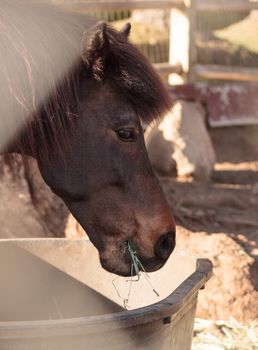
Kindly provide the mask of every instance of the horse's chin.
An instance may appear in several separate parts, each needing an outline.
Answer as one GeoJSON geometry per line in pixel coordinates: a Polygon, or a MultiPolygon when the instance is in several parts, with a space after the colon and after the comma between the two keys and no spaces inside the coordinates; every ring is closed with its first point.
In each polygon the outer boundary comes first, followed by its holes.
{"type": "Polygon", "coordinates": [[[121,258],[119,262],[110,262],[100,257],[100,261],[101,265],[105,270],[109,272],[120,276],[127,277],[135,275],[131,270],[131,264],[128,262],[122,260],[121,258]]]}

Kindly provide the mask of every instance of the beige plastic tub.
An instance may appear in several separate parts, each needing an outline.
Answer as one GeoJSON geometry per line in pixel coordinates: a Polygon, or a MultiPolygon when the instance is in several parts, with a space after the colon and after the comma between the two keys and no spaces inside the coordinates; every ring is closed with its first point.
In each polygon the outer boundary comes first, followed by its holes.
{"type": "Polygon", "coordinates": [[[192,335],[198,292],[205,284],[212,274],[212,265],[209,260],[190,257],[179,251],[174,252],[164,268],[157,272],[149,274],[150,279],[142,277],[136,282],[110,274],[100,267],[97,252],[88,240],[48,239],[22,239],[18,240],[0,240],[0,350],[89,350],[93,349],[146,350],[187,350],[191,348],[192,335]],[[123,310],[124,300],[128,298],[129,311],[123,310]],[[153,291],[150,282],[158,293],[159,297],[153,291]]]}

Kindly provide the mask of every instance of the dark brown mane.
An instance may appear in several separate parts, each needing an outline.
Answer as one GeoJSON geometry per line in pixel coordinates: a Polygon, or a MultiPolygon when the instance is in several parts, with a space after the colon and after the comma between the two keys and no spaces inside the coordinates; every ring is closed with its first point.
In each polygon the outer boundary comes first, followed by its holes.
{"type": "MultiPolygon", "coordinates": [[[[92,41],[88,40],[88,47],[84,49],[79,63],[67,74],[47,100],[32,117],[18,137],[13,148],[21,152],[27,152],[43,160],[48,159],[53,150],[62,153],[69,143],[70,132],[72,123],[71,122],[77,115],[77,110],[78,96],[80,88],[80,82],[84,79],[94,79],[102,84],[108,81],[114,88],[125,96],[130,104],[134,107],[143,121],[147,123],[162,116],[170,109],[171,105],[168,93],[161,82],[160,78],[146,58],[126,39],[124,35],[118,32],[111,27],[107,25],[105,33],[108,40],[108,48],[98,53],[93,46],[92,41]]],[[[97,31],[98,27],[94,29],[97,31]]]]}

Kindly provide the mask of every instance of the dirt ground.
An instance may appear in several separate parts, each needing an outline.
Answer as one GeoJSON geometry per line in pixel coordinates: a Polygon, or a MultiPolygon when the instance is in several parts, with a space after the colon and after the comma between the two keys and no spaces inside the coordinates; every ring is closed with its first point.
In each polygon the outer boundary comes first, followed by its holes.
{"type": "Polygon", "coordinates": [[[211,183],[199,183],[193,182],[189,179],[181,179],[161,178],[162,183],[177,218],[178,228],[177,232],[178,246],[192,254],[203,255],[211,259],[214,265],[214,277],[208,284],[204,293],[201,292],[198,316],[213,319],[227,319],[230,315],[240,321],[258,318],[258,127],[252,126],[248,127],[234,127],[210,130],[211,137],[216,151],[217,162],[211,183]]]}
{"type": "MultiPolygon", "coordinates": [[[[258,318],[258,127],[234,127],[210,130],[211,137],[217,154],[217,162],[212,180],[208,183],[200,183],[194,182],[189,179],[161,178],[161,181],[175,214],[178,226],[177,231],[177,243],[180,248],[192,254],[208,257],[214,262],[214,277],[207,285],[205,291],[200,291],[200,301],[197,315],[203,318],[216,320],[221,319],[228,319],[229,315],[241,322],[258,318]]],[[[23,237],[62,236],[67,222],[67,211],[62,203],[47,188],[37,173],[35,166],[21,167],[21,176],[14,181],[5,165],[0,186],[0,215],[1,237],[23,237]]],[[[71,236],[76,236],[78,230],[72,221],[70,227],[71,236]]]]}
{"type": "Polygon", "coordinates": [[[49,188],[44,182],[39,172],[36,161],[29,157],[25,162],[19,156],[15,157],[10,168],[10,161],[6,162],[4,158],[0,156],[0,238],[51,237],[63,237],[68,214],[68,210],[64,204],[59,198],[55,196],[49,188]]]}

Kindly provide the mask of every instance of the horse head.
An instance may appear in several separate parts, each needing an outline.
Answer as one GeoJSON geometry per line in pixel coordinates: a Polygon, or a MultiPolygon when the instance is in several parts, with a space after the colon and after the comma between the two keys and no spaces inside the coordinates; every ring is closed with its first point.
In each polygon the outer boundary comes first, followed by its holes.
{"type": "MultiPolygon", "coordinates": [[[[33,137],[34,148],[27,152],[37,158],[41,173],[45,181],[50,187],[64,202],[87,233],[91,241],[98,250],[102,266],[109,271],[126,277],[132,273],[132,264],[128,246],[134,250],[146,271],[154,271],[163,266],[175,247],[175,223],[168,203],[150,164],[145,146],[142,122],[148,122],[163,115],[171,106],[167,92],[154,69],[144,56],[127,40],[131,25],[127,25],[119,32],[101,22],[84,41],[82,56],[69,86],[60,85],[55,93],[55,97],[40,114],[40,118],[35,118],[29,132],[33,137]],[[41,157],[42,151],[48,147],[48,158],[41,157]],[[60,153],[63,144],[67,144],[64,151],[60,153]]],[[[28,137],[28,130],[24,131],[20,144],[26,144],[28,137]]]]}

